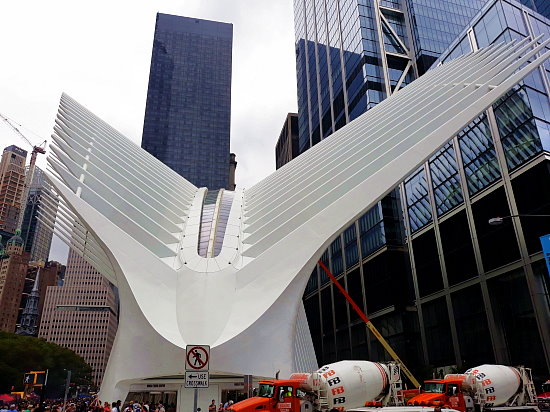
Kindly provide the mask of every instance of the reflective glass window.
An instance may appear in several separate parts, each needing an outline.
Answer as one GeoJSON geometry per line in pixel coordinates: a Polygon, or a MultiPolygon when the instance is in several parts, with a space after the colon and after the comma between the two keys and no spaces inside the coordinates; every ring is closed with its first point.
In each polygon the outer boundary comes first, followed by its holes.
{"type": "Polygon", "coordinates": [[[346,259],[346,267],[348,268],[354,265],[358,262],[359,258],[357,239],[357,235],[356,231],[355,224],[352,224],[349,228],[344,231],[343,235],[345,251],[346,259]]]}
{"type": "Polygon", "coordinates": [[[507,198],[503,187],[500,187],[475,200],[472,204],[472,208],[478,242],[484,271],[489,271],[503,266],[520,259],[518,243],[514,228],[513,223],[510,219],[504,219],[503,223],[499,225],[491,225],[488,223],[489,219],[499,216],[508,216],[511,214],[507,198]]]}
{"type": "Polygon", "coordinates": [[[365,257],[369,255],[381,247],[386,243],[381,205],[379,203],[374,207],[372,208],[359,219],[359,227],[361,247],[362,256],[365,257]]]}
{"type": "Polygon", "coordinates": [[[500,171],[492,138],[487,119],[485,114],[475,120],[459,134],[459,144],[460,148],[470,195],[473,195],[500,179],[500,171]]]}
{"type": "Polygon", "coordinates": [[[474,27],[474,32],[476,36],[478,47],[482,48],[487,46],[493,42],[504,30],[507,26],[501,2],[498,2],[488,10],[484,16],[474,27]]]}
{"type": "Polygon", "coordinates": [[[439,227],[447,278],[450,285],[454,285],[477,276],[478,272],[476,262],[469,223],[464,210],[440,222],[439,227]]]}
{"type": "Polygon", "coordinates": [[[428,196],[428,186],[424,168],[421,167],[410,177],[405,181],[406,200],[408,208],[411,231],[413,232],[425,226],[432,221],[432,214],[428,196]]]}
{"type": "MultiPolygon", "coordinates": [[[[537,122],[534,118],[534,111],[538,117],[546,119],[550,118],[550,108],[547,96],[525,86],[511,91],[495,105],[495,115],[506,156],[507,165],[510,170],[514,170],[544,150],[543,141],[539,135],[537,126],[544,126],[544,121],[537,122]]],[[[546,127],[541,127],[546,144],[546,127]]]]}
{"type": "Polygon", "coordinates": [[[462,190],[460,184],[460,179],[458,173],[458,167],[452,142],[449,142],[437,153],[430,159],[429,164],[435,198],[437,214],[441,215],[463,202],[462,190]]]}
{"type": "Polygon", "coordinates": [[[472,366],[485,363],[490,363],[494,362],[494,356],[492,348],[491,338],[488,327],[484,301],[479,284],[469,287],[451,294],[455,322],[458,338],[459,349],[462,359],[466,360],[468,366],[472,366]]]}
{"type": "Polygon", "coordinates": [[[422,309],[429,360],[430,364],[436,366],[443,366],[457,363],[453,354],[453,347],[449,331],[450,327],[449,317],[447,307],[446,298],[442,297],[422,304],[422,309]]]}
{"type": "MultiPolygon", "coordinates": [[[[320,282],[321,286],[329,282],[330,280],[324,269],[319,266],[318,271],[319,269],[320,278],[320,282]]],[[[327,248],[323,254],[321,258],[321,260],[327,268],[330,268],[329,261],[329,253],[327,248]]]]}
{"type": "Polygon", "coordinates": [[[340,237],[337,237],[330,247],[331,253],[332,273],[336,276],[342,273],[344,268],[343,267],[343,258],[342,247],[340,237]]]}
{"type": "Polygon", "coordinates": [[[533,365],[537,368],[544,369],[539,366],[544,364],[544,354],[529,291],[523,268],[519,268],[487,281],[492,307],[497,308],[493,312],[497,326],[502,332],[511,363],[516,364],[520,362],[533,365]]]}
{"type": "Polygon", "coordinates": [[[432,228],[419,236],[412,240],[412,247],[417,280],[420,296],[426,296],[443,289],[443,281],[441,267],[434,229],[432,228]]]}
{"type": "Polygon", "coordinates": [[[315,267],[311,274],[305,289],[305,294],[308,294],[316,290],[317,290],[318,284],[318,278],[317,267],[315,267]]]}

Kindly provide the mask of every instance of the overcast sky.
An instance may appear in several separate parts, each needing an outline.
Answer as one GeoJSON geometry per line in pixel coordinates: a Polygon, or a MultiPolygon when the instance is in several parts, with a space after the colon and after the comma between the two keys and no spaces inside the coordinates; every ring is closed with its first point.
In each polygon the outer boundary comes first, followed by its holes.
{"type": "MultiPolygon", "coordinates": [[[[237,186],[249,187],[275,170],[274,147],[287,112],[297,111],[292,0],[98,0],[85,2],[72,0],[3,1],[0,34],[2,54],[0,68],[0,112],[24,126],[23,131],[34,144],[51,135],[60,95],[64,91],[139,145],[141,138],[156,12],[228,22],[234,24],[232,88],[231,151],[237,154],[237,186]]],[[[28,146],[4,124],[0,124],[0,149],[12,143],[28,150],[28,146]]],[[[67,251],[55,246],[51,257],[63,261],[67,251]]],[[[45,166],[45,155],[38,164],[45,166]]]]}

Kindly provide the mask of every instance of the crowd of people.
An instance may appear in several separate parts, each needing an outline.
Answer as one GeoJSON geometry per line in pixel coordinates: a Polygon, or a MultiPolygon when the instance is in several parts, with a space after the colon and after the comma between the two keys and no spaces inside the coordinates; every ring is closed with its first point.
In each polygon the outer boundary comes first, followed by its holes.
{"type": "MultiPolygon", "coordinates": [[[[151,405],[146,401],[142,403],[131,400],[123,403],[119,400],[110,404],[107,402],[102,403],[98,398],[88,398],[86,399],[70,399],[65,403],[63,399],[47,400],[41,403],[38,401],[25,400],[13,401],[13,403],[6,403],[0,400],[0,412],[175,412],[175,405],[169,405],[165,407],[161,402],[155,403],[151,405]]],[[[217,404],[213,399],[207,409],[210,412],[228,412],[234,402],[231,399],[224,403],[217,404]]],[[[202,409],[198,407],[198,412],[202,409]]]]}
{"type": "Polygon", "coordinates": [[[92,399],[70,399],[65,403],[63,399],[47,400],[41,403],[24,400],[16,401],[7,404],[0,400],[0,412],[167,412],[163,404],[159,402],[153,405],[149,405],[146,401],[142,404],[132,401],[126,402],[124,405],[120,400],[111,404],[107,402],[102,403],[97,397],[92,399]]]}

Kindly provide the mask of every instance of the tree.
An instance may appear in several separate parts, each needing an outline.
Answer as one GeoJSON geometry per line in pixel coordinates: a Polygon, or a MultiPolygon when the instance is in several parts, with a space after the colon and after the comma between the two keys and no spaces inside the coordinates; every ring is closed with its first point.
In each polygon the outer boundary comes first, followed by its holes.
{"type": "Polygon", "coordinates": [[[27,337],[5,332],[0,332],[0,393],[10,393],[12,385],[16,391],[23,391],[23,377],[25,372],[34,371],[49,370],[46,396],[58,396],[63,390],[68,369],[72,371],[71,381],[78,385],[92,385],[91,376],[92,368],[78,355],[74,351],[46,341],[41,338],[27,337]]]}

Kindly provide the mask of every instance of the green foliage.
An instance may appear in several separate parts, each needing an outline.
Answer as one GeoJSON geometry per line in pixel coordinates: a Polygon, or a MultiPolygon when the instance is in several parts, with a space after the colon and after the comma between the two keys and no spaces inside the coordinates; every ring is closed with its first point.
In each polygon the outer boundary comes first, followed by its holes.
{"type": "Polygon", "coordinates": [[[78,355],[71,350],[46,341],[40,338],[20,336],[12,333],[0,332],[0,393],[9,393],[13,385],[16,391],[22,391],[24,373],[31,371],[39,371],[49,369],[48,382],[48,388],[58,388],[64,386],[67,373],[67,369],[73,371],[71,381],[78,385],[90,385],[92,368],[78,355]]]}

